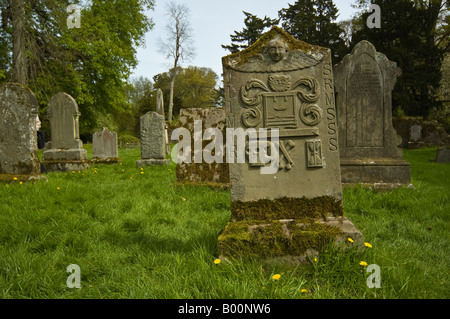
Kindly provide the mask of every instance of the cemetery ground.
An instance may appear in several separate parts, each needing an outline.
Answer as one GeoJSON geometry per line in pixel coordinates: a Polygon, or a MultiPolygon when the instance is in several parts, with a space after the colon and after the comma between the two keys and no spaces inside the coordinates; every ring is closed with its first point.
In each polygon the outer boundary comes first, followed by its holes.
{"type": "MultiPolygon", "coordinates": [[[[344,209],[347,216],[363,234],[366,242],[371,245],[362,252],[353,249],[343,252],[330,250],[307,263],[295,266],[291,265],[269,264],[255,260],[235,260],[231,263],[217,260],[216,249],[218,235],[230,218],[229,191],[196,186],[175,186],[175,164],[136,168],[136,160],[140,158],[140,149],[119,149],[120,164],[107,165],[101,164],[92,165],[87,171],[47,174],[48,182],[0,184],[0,298],[196,298],[254,299],[327,298],[449,298],[450,232],[450,164],[439,164],[428,161],[435,156],[436,148],[403,151],[403,156],[411,165],[411,181],[415,188],[406,187],[380,192],[360,187],[344,189],[344,209]],[[380,266],[381,288],[369,288],[366,283],[369,275],[366,264],[376,264],[380,266]],[[69,288],[67,267],[72,264],[80,265],[82,288],[69,288]]],[[[93,145],[85,145],[91,159],[93,145]]]]}

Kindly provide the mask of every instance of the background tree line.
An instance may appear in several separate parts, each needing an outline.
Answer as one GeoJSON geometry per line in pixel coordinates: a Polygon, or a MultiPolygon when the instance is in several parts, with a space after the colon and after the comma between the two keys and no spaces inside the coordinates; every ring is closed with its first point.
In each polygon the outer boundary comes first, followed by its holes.
{"type": "Polygon", "coordinates": [[[244,28],[230,35],[231,44],[221,46],[233,53],[248,47],[273,25],[279,25],[296,38],[312,44],[331,48],[333,64],[337,63],[360,41],[364,39],[370,41],[378,51],[384,53],[390,60],[395,61],[402,70],[402,75],[398,80],[393,93],[393,110],[397,116],[419,116],[438,120],[450,132],[449,68],[450,37],[449,16],[450,0],[355,0],[353,7],[358,10],[352,19],[337,22],[338,10],[332,0],[301,0],[279,10],[277,19],[268,17],[260,18],[245,11],[244,28]],[[367,9],[370,3],[379,5],[381,9],[381,28],[368,28],[366,22],[371,13],[367,9]]]}
{"type": "MultiPolygon", "coordinates": [[[[50,98],[59,91],[67,92],[77,100],[81,113],[81,133],[88,135],[103,125],[125,134],[136,135],[138,131],[139,117],[146,112],[155,109],[156,91],[159,87],[164,93],[166,115],[171,111],[176,118],[181,108],[223,106],[223,88],[218,87],[218,76],[210,69],[193,66],[181,67],[180,62],[186,62],[193,53],[191,48],[188,8],[171,3],[168,7],[168,35],[165,39],[173,42],[161,41],[161,51],[173,60],[173,68],[152,78],[131,78],[132,70],[137,66],[136,49],[144,44],[144,35],[153,28],[153,21],[144,12],[153,9],[156,0],[0,0],[0,82],[17,81],[30,87],[41,104],[41,115],[45,115],[47,104],[50,98]],[[70,3],[81,5],[81,28],[68,29],[66,21],[68,16],[66,9],[70,3]]],[[[419,116],[437,119],[450,130],[449,57],[450,45],[449,0],[372,0],[381,7],[381,28],[369,29],[366,24],[369,0],[354,0],[354,6],[357,11],[352,19],[338,22],[339,12],[332,0],[300,0],[280,9],[277,17],[259,17],[245,11],[244,27],[230,36],[231,44],[221,46],[229,52],[236,52],[249,46],[273,25],[279,25],[295,37],[306,42],[331,48],[333,63],[338,63],[362,38],[372,42],[378,51],[397,63],[403,72],[396,85],[393,94],[394,113],[398,115],[419,116]]]]}

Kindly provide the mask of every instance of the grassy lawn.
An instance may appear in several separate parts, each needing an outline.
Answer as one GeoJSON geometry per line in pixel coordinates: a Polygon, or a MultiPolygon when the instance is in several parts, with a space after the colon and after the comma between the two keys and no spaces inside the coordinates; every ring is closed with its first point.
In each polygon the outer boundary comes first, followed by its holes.
{"type": "MultiPolygon", "coordinates": [[[[412,188],[402,188],[387,192],[377,192],[359,187],[344,189],[344,206],[346,214],[372,246],[362,253],[352,250],[344,252],[327,251],[318,260],[298,267],[265,264],[254,260],[236,260],[231,264],[223,263],[215,264],[217,236],[230,217],[228,191],[189,186],[175,188],[175,165],[149,167],[140,171],[135,164],[140,155],[139,149],[119,149],[119,155],[123,164],[105,165],[98,164],[83,172],[48,173],[48,182],[0,184],[0,298],[249,298],[449,298],[450,198],[450,164],[438,164],[428,161],[435,156],[435,149],[429,148],[420,150],[404,150],[404,158],[411,163],[412,188]],[[381,288],[368,288],[366,284],[367,272],[361,261],[381,266],[381,288]],[[66,282],[69,274],[66,270],[70,264],[79,264],[81,271],[81,289],[68,289],[66,282]],[[279,280],[272,279],[273,274],[281,274],[279,280]]],[[[92,146],[86,146],[90,155],[92,146]]]]}

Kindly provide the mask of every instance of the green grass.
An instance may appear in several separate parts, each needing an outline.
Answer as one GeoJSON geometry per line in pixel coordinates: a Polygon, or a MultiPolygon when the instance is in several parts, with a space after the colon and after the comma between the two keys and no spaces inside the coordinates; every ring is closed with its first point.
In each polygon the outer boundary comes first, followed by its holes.
{"type": "MultiPolygon", "coordinates": [[[[359,187],[344,189],[344,203],[345,213],[363,233],[366,241],[374,246],[362,253],[355,250],[343,252],[327,251],[316,261],[297,266],[267,264],[254,260],[235,260],[230,264],[223,262],[215,265],[217,236],[230,218],[228,191],[193,186],[175,187],[175,165],[147,167],[141,172],[135,164],[140,155],[139,149],[119,149],[122,165],[95,165],[85,172],[48,173],[48,182],[0,184],[0,298],[301,298],[449,298],[448,271],[449,267],[450,165],[428,162],[435,155],[435,149],[404,150],[404,158],[411,163],[412,182],[415,188],[402,188],[387,192],[378,192],[359,187]],[[368,288],[366,284],[367,271],[358,263],[363,260],[370,264],[379,264],[381,271],[381,288],[368,288]],[[69,273],[65,270],[72,263],[81,267],[81,289],[69,289],[66,283],[69,273]],[[273,274],[281,274],[280,280],[272,280],[273,274]]],[[[89,155],[92,145],[86,145],[89,155]]]]}

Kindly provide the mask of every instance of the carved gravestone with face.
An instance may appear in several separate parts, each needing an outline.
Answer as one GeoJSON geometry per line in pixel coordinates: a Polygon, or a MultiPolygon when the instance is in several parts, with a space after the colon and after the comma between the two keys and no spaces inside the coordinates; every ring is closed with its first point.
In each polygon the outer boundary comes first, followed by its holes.
{"type": "MultiPolygon", "coordinates": [[[[225,258],[236,256],[291,259],[302,260],[309,254],[319,252],[331,241],[345,242],[349,236],[357,243],[361,243],[362,235],[349,220],[343,216],[342,197],[333,79],[330,50],[298,41],[278,27],[274,27],[250,47],[242,51],[223,58],[225,97],[226,101],[227,131],[232,127],[235,131],[256,132],[257,145],[266,132],[268,148],[264,151],[264,147],[249,148],[256,138],[249,133],[245,141],[245,162],[229,162],[231,202],[231,220],[220,234],[218,241],[218,253],[225,258]],[[272,163],[259,159],[269,155],[277,163],[275,170],[265,171],[272,163]]],[[[235,156],[241,155],[237,144],[235,156]]]]}
{"type": "Polygon", "coordinates": [[[44,165],[48,171],[62,171],[83,170],[89,168],[89,162],[87,158],[87,152],[83,147],[83,143],[80,138],[79,133],[79,118],[80,114],[77,102],[68,94],[61,92],[55,95],[49,102],[48,113],[51,129],[51,142],[47,143],[43,153],[44,165]]]}
{"type": "Polygon", "coordinates": [[[40,166],[38,157],[37,136],[36,126],[38,118],[38,104],[35,95],[27,88],[19,84],[13,83],[8,83],[0,86],[0,181],[26,181],[41,178],[40,171],[40,166]]]}
{"type": "Polygon", "coordinates": [[[392,123],[392,91],[397,79],[401,74],[401,69],[397,67],[395,62],[389,61],[385,55],[376,51],[375,47],[369,41],[361,41],[354,48],[350,54],[346,55],[340,63],[334,66],[335,88],[337,96],[336,101],[339,126],[339,142],[341,161],[342,182],[348,184],[362,183],[388,188],[403,184],[409,184],[410,178],[410,168],[408,163],[402,159],[402,151],[398,146],[401,142],[401,138],[394,129],[392,123]]]}

